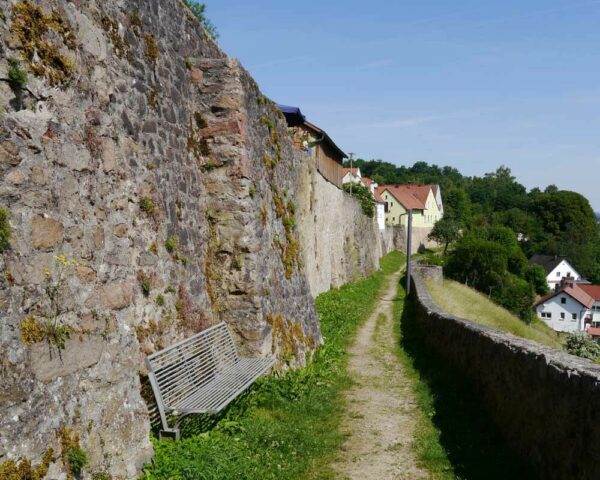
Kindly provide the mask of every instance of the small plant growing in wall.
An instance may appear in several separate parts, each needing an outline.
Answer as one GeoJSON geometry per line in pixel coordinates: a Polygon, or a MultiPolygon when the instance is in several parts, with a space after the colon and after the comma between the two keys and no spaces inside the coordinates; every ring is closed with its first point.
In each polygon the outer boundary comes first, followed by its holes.
{"type": "Polygon", "coordinates": [[[8,218],[8,210],[0,207],[0,253],[8,249],[10,245],[11,229],[8,218]]]}
{"type": "Polygon", "coordinates": [[[81,448],[79,441],[79,435],[70,429],[64,427],[59,431],[59,435],[61,444],[61,458],[65,467],[71,475],[79,476],[84,468],[88,463],[87,453],[81,448]]]}
{"type": "Polygon", "coordinates": [[[16,58],[12,57],[8,59],[9,66],[8,73],[8,82],[10,86],[15,92],[20,90],[26,86],[27,82],[27,74],[21,67],[20,61],[16,58]]]}
{"type": "Polygon", "coordinates": [[[66,342],[70,337],[72,328],[62,322],[62,316],[65,312],[64,305],[66,284],[69,276],[75,266],[80,263],[77,261],[62,254],[53,257],[54,262],[45,272],[44,290],[47,302],[40,302],[41,307],[38,314],[28,316],[21,322],[20,329],[22,343],[29,344],[47,342],[51,359],[55,351],[62,361],[62,351],[65,347],[66,342]]]}
{"type": "Polygon", "coordinates": [[[179,246],[178,241],[178,237],[176,236],[171,236],[169,237],[168,237],[165,243],[165,247],[167,251],[168,252],[172,254],[172,253],[176,252],[179,246]]]}
{"type": "Polygon", "coordinates": [[[153,200],[149,197],[142,197],[139,202],[140,211],[141,210],[149,215],[153,215],[155,211],[155,206],[153,200]]]}
{"type": "Polygon", "coordinates": [[[139,281],[143,296],[147,298],[149,297],[152,287],[152,282],[150,277],[143,272],[139,271],[137,276],[139,281]]]}

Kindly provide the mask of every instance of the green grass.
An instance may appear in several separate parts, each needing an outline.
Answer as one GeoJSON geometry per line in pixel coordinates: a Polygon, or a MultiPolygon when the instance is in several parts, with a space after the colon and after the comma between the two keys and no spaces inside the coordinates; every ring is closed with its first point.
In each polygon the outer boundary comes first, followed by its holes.
{"type": "Polygon", "coordinates": [[[491,418],[482,406],[481,399],[467,379],[428,349],[423,340],[427,332],[422,330],[416,319],[414,300],[406,298],[401,284],[394,307],[394,315],[396,322],[396,332],[399,342],[398,355],[413,383],[420,412],[415,432],[415,453],[420,466],[429,471],[430,478],[438,480],[469,479],[503,480],[507,479],[536,478],[530,468],[505,442],[491,418]]]}
{"type": "Polygon", "coordinates": [[[443,282],[426,281],[426,285],[433,300],[441,309],[447,312],[466,319],[511,333],[517,336],[531,340],[558,349],[562,348],[560,337],[551,329],[540,320],[536,318],[528,325],[505,309],[491,301],[484,295],[460,283],[445,278],[443,282]]]}
{"type": "Polygon", "coordinates": [[[357,328],[372,310],[386,275],[398,270],[404,260],[403,254],[394,252],[381,259],[381,269],[370,277],[321,294],[316,300],[324,343],[307,367],[259,380],[249,392],[237,401],[219,418],[198,417],[186,423],[183,429],[184,439],[178,442],[154,440],[155,456],[153,464],[145,468],[144,479],[197,480],[236,479],[334,479],[334,475],[327,466],[344,439],[339,429],[343,406],[341,392],[351,384],[346,369],[347,358],[346,349],[357,328]]]}

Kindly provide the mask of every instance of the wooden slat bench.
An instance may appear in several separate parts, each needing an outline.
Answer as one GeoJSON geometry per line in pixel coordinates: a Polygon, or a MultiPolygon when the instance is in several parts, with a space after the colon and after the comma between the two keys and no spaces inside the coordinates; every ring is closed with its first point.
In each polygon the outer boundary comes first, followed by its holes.
{"type": "Polygon", "coordinates": [[[179,423],[186,415],[203,413],[214,414],[219,412],[273,366],[274,359],[252,359],[239,357],[230,331],[226,323],[222,322],[212,327],[145,358],[149,377],[157,403],[163,428],[161,435],[179,437],[179,423]],[[169,426],[168,415],[178,416],[174,427],[169,426]]]}

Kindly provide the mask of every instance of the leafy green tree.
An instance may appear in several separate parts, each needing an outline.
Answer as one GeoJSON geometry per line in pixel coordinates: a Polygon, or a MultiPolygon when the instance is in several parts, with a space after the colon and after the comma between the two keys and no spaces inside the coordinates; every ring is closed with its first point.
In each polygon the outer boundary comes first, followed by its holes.
{"type": "Polygon", "coordinates": [[[546,295],[549,290],[548,285],[546,279],[546,272],[542,266],[538,264],[532,264],[527,267],[525,271],[524,277],[538,295],[546,295]]]}
{"type": "Polygon", "coordinates": [[[206,9],[206,5],[195,0],[184,0],[184,2],[196,17],[210,36],[214,39],[217,39],[219,36],[218,32],[214,24],[207,18],[205,13],[206,9]]]}
{"type": "Polygon", "coordinates": [[[496,289],[500,287],[503,278],[506,274],[508,267],[508,256],[505,248],[497,243],[483,239],[470,236],[459,240],[449,255],[446,270],[447,274],[458,281],[465,283],[489,295],[496,289]]]}
{"type": "Polygon", "coordinates": [[[437,221],[429,235],[428,238],[444,246],[444,254],[446,254],[449,246],[460,238],[460,227],[457,221],[447,217],[444,217],[437,221]]]}
{"type": "Polygon", "coordinates": [[[527,323],[531,322],[533,314],[532,306],[534,301],[534,294],[533,287],[525,280],[513,274],[509,273],[502,278],[502,287],[494,293],[493,297],[497,302],[510,311],[518,316],[527,323]]]}

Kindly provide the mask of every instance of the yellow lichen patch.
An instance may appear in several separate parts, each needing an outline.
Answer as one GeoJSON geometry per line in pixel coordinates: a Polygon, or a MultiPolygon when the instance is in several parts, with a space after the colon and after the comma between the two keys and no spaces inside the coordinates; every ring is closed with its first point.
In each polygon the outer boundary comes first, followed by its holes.
{"type": "Polygon", "coordinates": [[[55,9],[47,16],[39,6],[33,4],[26,0],[22,0],[12,6],[12,17],[11,32],[15,34],[21,43],[22,54],[30,69],[35,75],[46,77],[52,86],[63,84],[69,81],[75,70],[73,61],[60,52],[60,46],[53,43],[52,37],[60,37],[64,45],[70,49],[75,48],[75,37],[69,25],[55,9]]]}
{"type": "Polygon", "coordinates": [[[21,322],[20,327],[20,336],[22,343],[28,345],[41,342],[46,339],[46,330],[45,325],[41,322],[37,320],[32,316],[28,316],[21,322]]]}
{"type": "Polygon", "coordinates": [[[147,33],[143,36],[146,44],[146,57],[151,63],[155,63],[158,58],[159,54],[159,50],[155,40],[153,36],[147,33]]]}
{"type": "Polygon", "coordinates": [[[120,59],[122,57],[129,52],[126,44],[123,39],[119,34],[118,22],[109,18],[108,16],[103,16],[101,20],[101,24],[103,28],[107,33],[113,45],[114,50],[116,54],[120,59]]]}
{"type": "Polygon", "coordinates": [[[41,480],[46,476],[50,464],[54,459],[54,452],[52,448],[49,448],[43,455],[41,463],[34,467],[32,467],[31,461],[27,459],[20,459],[18,463],[13,460],[6,461],[0,464],[0,479],[5,480],[41,480]]]}
{"type": "Polygon", "coordinates": [[[304,347],[314,345],[314,341],[306,337],[300,322],[293,322],[286,319],[280,314],[275,314],[269,313],[266,318],[267,322],[272,328],[272,354],[278,354],[281,359],[285,360],[291,357],[295,358],[300,350],[304,347]]]}

